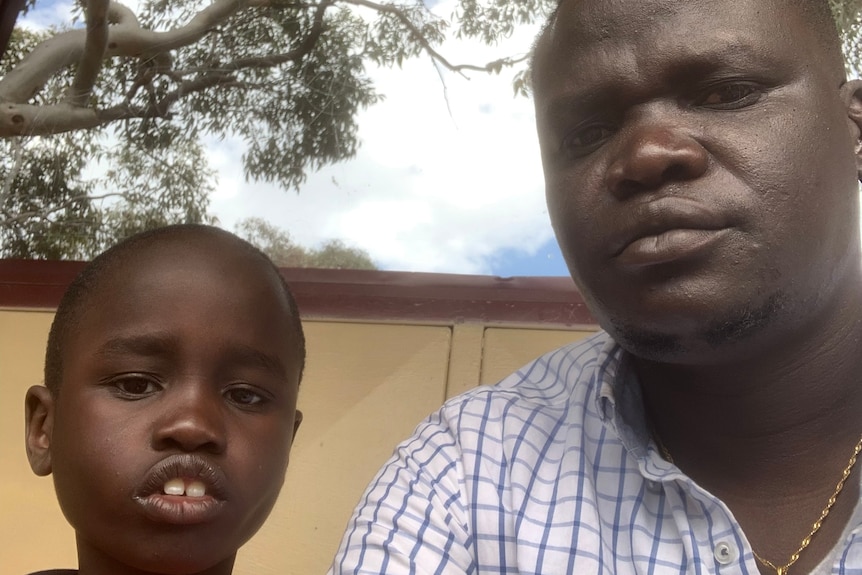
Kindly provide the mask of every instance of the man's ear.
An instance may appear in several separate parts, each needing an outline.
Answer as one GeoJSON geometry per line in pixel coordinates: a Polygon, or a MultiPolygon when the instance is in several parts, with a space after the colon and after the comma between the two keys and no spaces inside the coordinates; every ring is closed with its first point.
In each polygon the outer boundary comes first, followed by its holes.
{"type": "Polygon", "coordinates": [[[841,96],[846,106],[849,125],[853,137],[855,142],[855,152],[857,164],[857,171],[858,177],[862,182],[862,80],[853,80],[845,83],[841,88],[841,96]]]}
{"type": "Polygon", "coordinates": [[[297,409],[295,413],[295,419],[294,424],[293,435],[291,439],[291,446],[295,439],[299,428],[301,423],[303,419],[303,415],[301,411],[297,409]]]}
{"type": "Polygon", "coordinates": [[[27,455],[31,468],[36,475],[41,476],[49,475],[52,471],[51,458],[51,442],[54,414],[54,398],[46,386],[32,386],[27,392],[25,400],[25,442],[27,455]]]}

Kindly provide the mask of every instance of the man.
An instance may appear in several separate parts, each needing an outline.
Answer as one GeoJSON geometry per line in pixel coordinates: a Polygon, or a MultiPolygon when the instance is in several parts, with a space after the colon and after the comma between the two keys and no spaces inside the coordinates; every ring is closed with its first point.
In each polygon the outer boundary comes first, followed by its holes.
{"type": "Polygon", "coordinates": [[[537,120],[551,217],[570,270],[605,333],[547,355],[492,388],[481,388],[454,400],[418,428],[375,479],[356,510],[334,564],[334,573],[655,573],[862,573],[862,515],[856,457],[862,444],[862,295],[858,192],[862,83],[845,81],[839,41],[825,0],[564,0],[537,43],[533,72],[537,120]]]}

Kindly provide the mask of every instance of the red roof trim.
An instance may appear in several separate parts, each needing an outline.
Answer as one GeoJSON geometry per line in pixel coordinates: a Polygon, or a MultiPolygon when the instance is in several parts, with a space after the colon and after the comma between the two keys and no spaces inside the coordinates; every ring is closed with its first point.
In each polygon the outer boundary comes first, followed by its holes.
{"type": "MultiPolygon", "coordinates": [[[[592,325],[596,324],[570,278],[555,277],[522,277],[504,278],[485,276],[378,271],[283,268],[282,273],[294,292],[303,317],[319,319],[409,321],[424,323],[458,323],[462,322],[548,324],[563,326],[592,325]]],[[[55,308],[68,285],[86,263],[80,262],[14,260],[0,260],[0,307],[15,308],[55,308]]]]}

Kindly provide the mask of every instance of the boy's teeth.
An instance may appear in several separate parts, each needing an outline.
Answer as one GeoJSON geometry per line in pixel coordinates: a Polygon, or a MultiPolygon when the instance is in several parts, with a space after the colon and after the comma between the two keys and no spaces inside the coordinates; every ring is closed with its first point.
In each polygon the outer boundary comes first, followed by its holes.
{"type": "Polygon", "coordinates": [[[187,496],[194,497],[203,497],[206,492],[206,488],[204,484],[200,481],[195,480],[189,483],[186,487],[185,491],[187,496]]]}
{"type": "Polygon", "coordinates": [[[175,478],[168,481],[164,484],[163,490],[165,494],[172,495],[183,495],[185,492],[185,483],[183,479],[179,478],[175,478]]]}
{"type": "Polygon", "coordinates": [[[206,487],[204,483],[198,480],[192,480],[187,485],[185,480],[181,478],[175,478],[165,482],[163,489],[164,493],[168,495],[185,495],[191,497],[203,497],[206,493],[206,487]]]}

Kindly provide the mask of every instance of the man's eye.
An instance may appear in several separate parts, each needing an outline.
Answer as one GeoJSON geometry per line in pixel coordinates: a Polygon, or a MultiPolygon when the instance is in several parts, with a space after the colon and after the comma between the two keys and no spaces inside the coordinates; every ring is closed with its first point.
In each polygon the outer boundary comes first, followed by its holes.
{"type": "Polygon", "coordinates": [[[760,86],[749,83],[733,83],[712,88],[694,102],[696,105],[719,110],[729,110],[743,108],[755,104],[763,94],[763,90],[760,86]]]}
{"type": "Polygon", "coordinates": [[[233,403],[240,406],[258,406],[266,401],[268,399],[264,395],[248,387],[232,387],[224,392],[224,396],[233,403]]]}
{"type": "Polygon", "coordinates": [[[563,142],[563,149],[568,153],[575,156],[585,155],[591,152],[597,148],[608,139],[613,136],[614,130],[613,126],[605,124],[592,124],[577,128],[567,136],[563,142]]]}
{"type": "Polygon", "coordinates": [[[156,382],[150,379],[140,376],[126,376],[113,380],[111,383],[122,396],[129,398],[139,399],[153,394],[160,390],[161,386],[156,382]]]}

